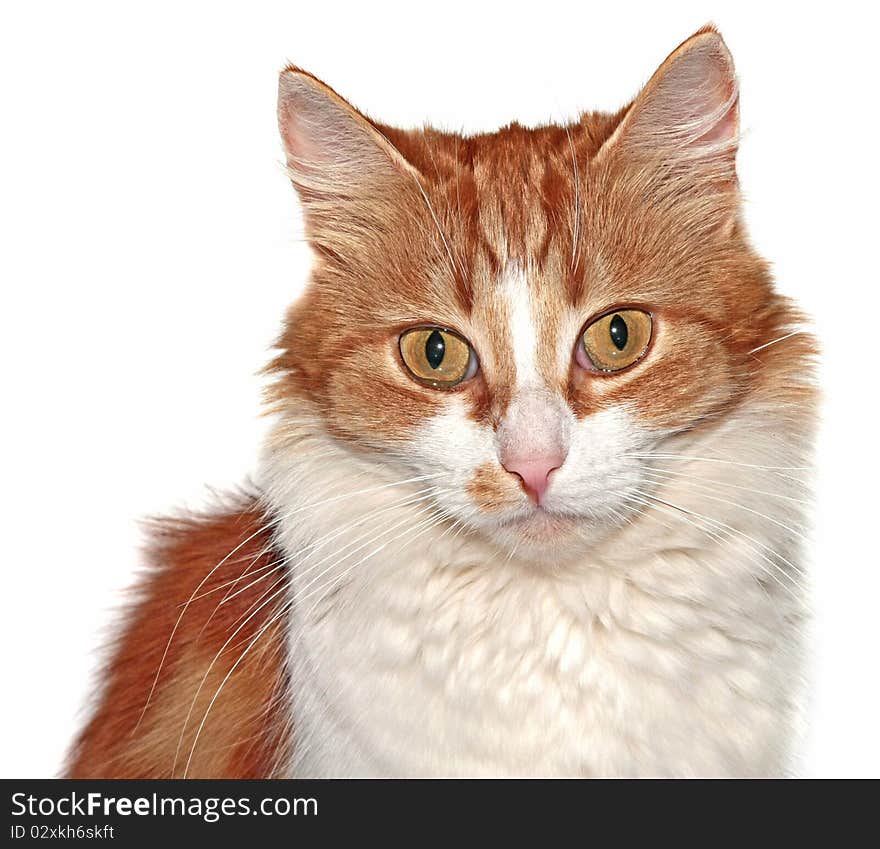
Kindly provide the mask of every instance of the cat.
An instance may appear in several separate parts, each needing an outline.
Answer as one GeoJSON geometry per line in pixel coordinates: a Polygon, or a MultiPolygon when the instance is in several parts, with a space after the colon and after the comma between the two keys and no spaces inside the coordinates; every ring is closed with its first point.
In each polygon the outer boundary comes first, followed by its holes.
{"type": "Polygon", "coordinates": [[[278,115],[288,172],[299,197],[315,262],[308,287],[291,309],[269,370],[268,405],[274,419],[253,485],[205,514],[157,521],[145,576],[108,666],[98,707],[72,750],[67,774],[76,777],[789,775],[803,724],[805,629],[808,622],[803,542],[816,403],[815,344],[795,306],[774,291],[768,268],[746,239],[736,172],[740,99],[731,56],[718,30],[708,25],[674,50],[631,103],[614,114],[591,112],[566,125],[521,126],[470,136],[431,130],[402,130],[370,120],[308,72],[289,66],[280,76],[278,115]]]}

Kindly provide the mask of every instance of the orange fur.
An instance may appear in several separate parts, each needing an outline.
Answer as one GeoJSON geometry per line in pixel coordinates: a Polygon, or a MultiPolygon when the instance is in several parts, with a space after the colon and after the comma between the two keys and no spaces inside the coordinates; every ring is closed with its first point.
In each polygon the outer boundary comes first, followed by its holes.
{"type": "Polygon", "coordinates": [[[477,470],[468,487],[468,492],[478,507],[483,511],[489,513],[518,504],[521,496],[519,484],[497,464],[486,464],[477,470]]]}
{"type": "Polygon", "coordinates": [[[264,519],[252,497],[208,515],[162,521],[155,526],[150,556],[152,567],[138,586],[138,598],[108,666],[100,706],[81,735],[70,758],[67,774],[74,778],[162,778],[182,776],[192,748],[188,777],[267,777],[282,767],[289,734],[284,708],[286,685],[282,620],[269,624],[282,595],[258,610],[268,586],[275,584],[275,576],[248,588],[249,581],[280,562],[264,519]],[[261,630],[267,627],[220,691],[194,748],[196,731],[223,679],[261,630]],[[174,629],[183,606],[192,595],[196,596],[174,629]],[[224,649],[224,644],[251,613],[253,615],[224,649]],[[199,587],[203,579],[234,550],[233,554],[199,587]],[[147,698],[158,672],[155,688],[147,706],[147,698]]]}

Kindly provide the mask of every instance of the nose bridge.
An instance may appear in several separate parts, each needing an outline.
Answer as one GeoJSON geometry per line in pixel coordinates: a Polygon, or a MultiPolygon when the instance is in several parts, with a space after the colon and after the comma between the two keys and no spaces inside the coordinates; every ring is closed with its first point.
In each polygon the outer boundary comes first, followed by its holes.
{"type": "Polygon", "coordinates": [[[562,399],[544,386],[532,385],[520,389],[511,400],[497,431],[497,440],[499,455],[503,462],[512,458],[555,457],[565,457],[568,445],[568,424],[562,399]]]}
{"type": "Polygon", "coordinates": [[[544,296],[545,289],[518,264],[510,263],[504,270],[498,291],[500,312],[507,321],[505,354],[511,358],[513,368],[507,404],[496,432],[498,457],[503,466],[524,478],[531,477],[533,472],[544,480],[549,472],[563,461],[567,453],[569,420],[566,414],[567,406],[557,391],[548,383],[549,377],[542,368],[542,353],[553,340],[547,338],[555,326],[553,303],[544,296]]]}

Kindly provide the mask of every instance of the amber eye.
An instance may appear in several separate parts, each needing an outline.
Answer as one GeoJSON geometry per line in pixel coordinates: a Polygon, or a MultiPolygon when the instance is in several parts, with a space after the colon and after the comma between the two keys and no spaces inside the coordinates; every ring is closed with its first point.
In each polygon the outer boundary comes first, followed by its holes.
{"type": "Polygon", "coordinates": [[[439,327],[423,327],[409,330],[402,334],[399,341],[401,356],[410,373],[420,382],[437,389],[450,389],[474,375],[477,369],[477,359],[469,343],[452,331],[439,327]]]}
{"type": "Polygon", "coordinates": [[[635,309],[622,309],[605,315],[591,323],[583,332],[582,341],[583,350],[590,364],[600,371],[613,372],[626,368],[640,359],[646,353],[652,334],[652,319],[649,313],[635,309]]]}

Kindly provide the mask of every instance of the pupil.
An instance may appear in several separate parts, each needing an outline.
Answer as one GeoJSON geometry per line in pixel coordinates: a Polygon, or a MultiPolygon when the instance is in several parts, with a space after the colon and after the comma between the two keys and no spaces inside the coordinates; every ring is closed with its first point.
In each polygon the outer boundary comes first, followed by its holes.
{"type": "Polygon", "coordinates": [[[625,320],[619,315],[615,315],[612,319],[609,326],[610,336],[613,343],[618,350],[622,351],[626,346],[628,339],[628,329],[625,320]]]}
{"type": "Polygon", "coordinates": [[[429,336],[426,342],[425,351],[426,359],[433,369],[438,369],[444,359],[445,353],[445,342],[442,335],[439,331],[434,330],[429,336]]]}

